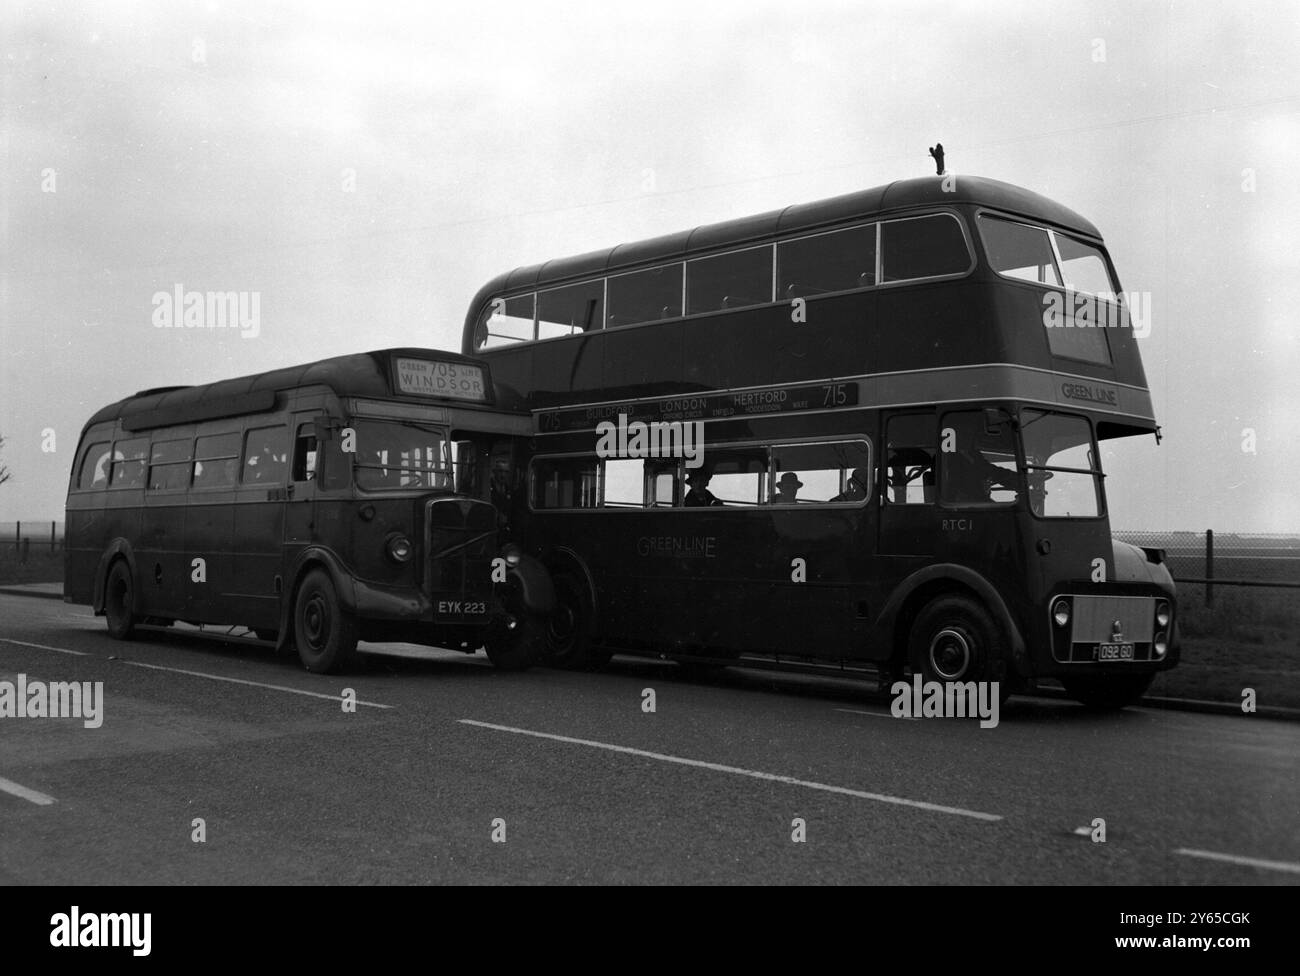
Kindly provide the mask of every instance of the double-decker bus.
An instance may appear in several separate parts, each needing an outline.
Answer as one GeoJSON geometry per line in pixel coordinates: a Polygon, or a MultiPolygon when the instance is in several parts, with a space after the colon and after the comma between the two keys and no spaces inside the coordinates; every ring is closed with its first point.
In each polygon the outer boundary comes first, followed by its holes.
{"type": "Polygon", "coordinates": [[[528,666],[540,644],[554,595],[545,569],[504,537],[504,515],[493,501],[494,463],[531,424],[528,416],[495,409],[489,364],[460,354],[423,349],[393,349],[344,356],[205,385],[147,390],[96,411],[82,430],[67,493],[65,601],[91,605],[116,639],[127,639],[138,625],[234,624],[296,653],[310,672],[336,672],[346,667],[360,641],[405,641],[473,652],[483,646],[494,665],[512,670],[528,666]]]}
{"type": "Polygon", "coordinates": [[[518,539],[553,572],[558,604],[548,628],[548,652],[556,662],[599,664],[611,649],[717,663],[763,655],[764,660],[876,672],[885,683],[909,672],[937,682],[999,681],[1003,695],[1051,677],[1094,708],[1116,708],[1140,698],[1157,672],[1178,662],[1174,587],[1161,552],[1112,541],[1098,444],[1114,438],[1158,434],[1130,310],[1099,232],[1087,219],[1036,193],[998,181],[962,176],[916,179],[511,271],[485,284],[468,309],[461,350],[490,362],[503,406],[532,412],[535,437],[514,455],[518,539]],[[669,439],[700,423],[704,458],[661,456],[685,451],[601,452],[602,423],[639,423],[669,439]]]}

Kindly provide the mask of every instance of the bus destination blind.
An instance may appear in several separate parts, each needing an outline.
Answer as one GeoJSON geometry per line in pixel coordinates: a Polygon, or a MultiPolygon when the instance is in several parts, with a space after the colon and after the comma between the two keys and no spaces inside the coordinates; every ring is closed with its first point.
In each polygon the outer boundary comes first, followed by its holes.
{"type": "Polygon", "coordinates": [[[650,400],[633,401],[538,412],[537,428],[541,433],[586,429],[606,420],[616,420],[622,414],[630,421],[679,421],[736,418],[857,406],[859,387],[854,381],[695,395],[686,395],[650,400]]]}
{"type": "Polygon", "coordinates": [[[487,387],[483,366],[459,362],[403,357],[394,357],[393,369],[396,392],[407,395],[447,398],[479,402],[488,402],[487,387]]]}

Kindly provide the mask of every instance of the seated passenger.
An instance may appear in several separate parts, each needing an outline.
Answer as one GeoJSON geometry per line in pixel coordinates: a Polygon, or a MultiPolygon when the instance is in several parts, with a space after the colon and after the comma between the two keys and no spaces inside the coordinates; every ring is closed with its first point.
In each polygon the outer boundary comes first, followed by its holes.
{"type": "Polygon", "coordinates": [[[868,498],[870,479],[870,472],[865,468],[860,467],[854,470],[847,483],[845,491],[830,500],[835,502],[858,501],[868,498]]]}
{"type": "Polygon", "coordinates": [[[711,479],[711,474],[701,470],[688,473],[686,480],[690,487],[686,494],[684,502],[685,506],[694,507],[720,506],[724,504],[710,492],[707,487],[711,479]]]}
{"type": "Polygon", "coordinates": [[[797,491],[804,486],[798,478],[797,474],[793,472],[787,472],[782,475],[777,484],[776,493],[773,499],[773,504],[795,504],[797,500],[797,491]]]}

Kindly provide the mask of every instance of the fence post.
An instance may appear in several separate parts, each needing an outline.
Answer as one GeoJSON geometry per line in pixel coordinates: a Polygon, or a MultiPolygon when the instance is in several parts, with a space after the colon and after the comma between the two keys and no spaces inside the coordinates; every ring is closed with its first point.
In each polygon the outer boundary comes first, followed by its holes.
{"type": "Polygon", "coordinates": [[[56,551],[56,520],[51,520],[50,541],[50,550],[52,554],[56,551]]]}
{"type": "Polygon", "coordinates": [[[1207,608],[1213,606],[1214,553],[1213,536],[1213,529],[1206,529],[1206,538],[1205,575],[1207,581],[1205,587],[1205,599],[1207,608]]]}

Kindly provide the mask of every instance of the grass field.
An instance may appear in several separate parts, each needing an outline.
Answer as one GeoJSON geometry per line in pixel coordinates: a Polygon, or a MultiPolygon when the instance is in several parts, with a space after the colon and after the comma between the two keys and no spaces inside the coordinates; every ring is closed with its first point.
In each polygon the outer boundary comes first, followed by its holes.
{"type": "MultiPolygon", "coordinates": [[[[1300,708],[1300,591],[1216,587],[1214,607],[1205,607],[1203,586],[1180,585],[1179,618],[1184,658],[1178,667],[1157,677],[1151,693],[1165,696],[1240,703],[1244,688],[1255,688],[1258,704],[1300,708]]],[[[34,546],[25,563],[19,563],[12,548],[0,547],[0,583],[61,582],[63,575],[63,554],[34,546]]]]}

